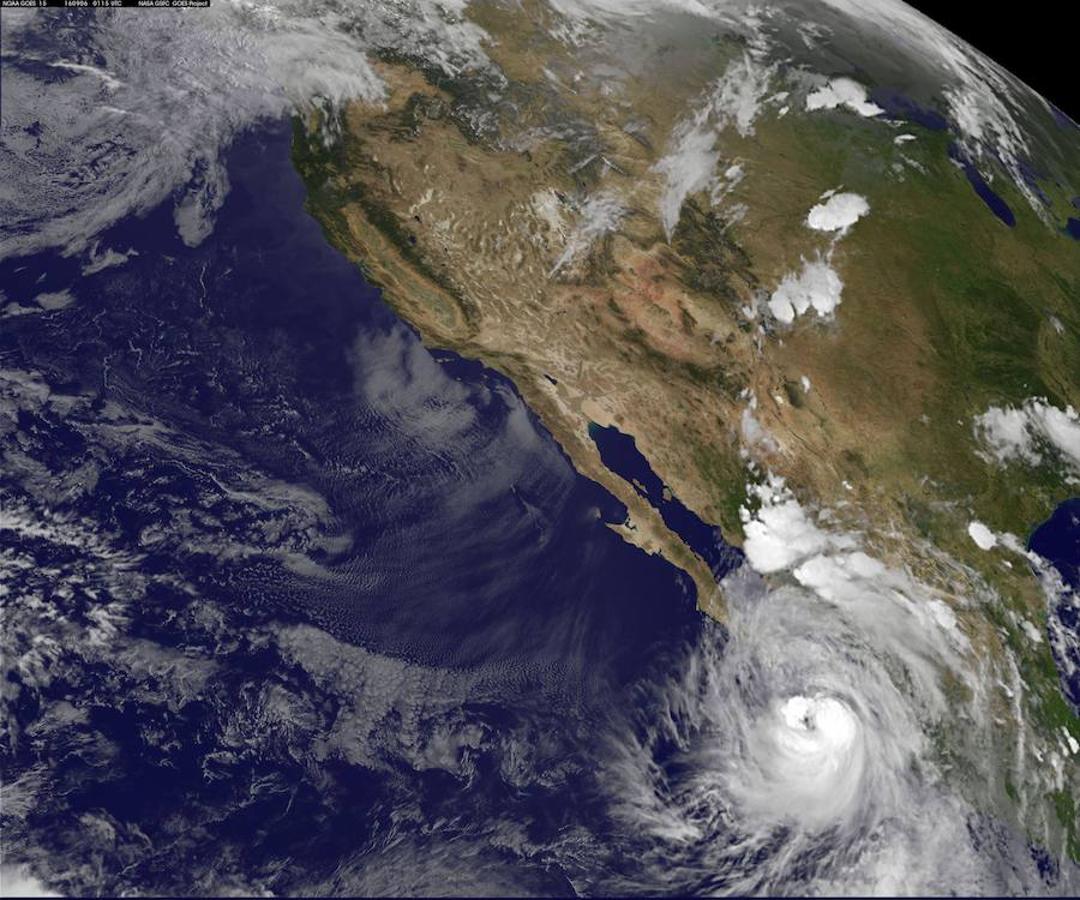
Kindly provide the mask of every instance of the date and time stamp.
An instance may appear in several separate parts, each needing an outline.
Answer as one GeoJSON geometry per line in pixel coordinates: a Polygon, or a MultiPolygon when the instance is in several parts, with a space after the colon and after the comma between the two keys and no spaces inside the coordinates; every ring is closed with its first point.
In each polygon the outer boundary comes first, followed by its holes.
{"type": "Polygon", "coordinates": [[[69,9],[86,8],[90,9],[129,8],[208,8],[211,0],[0,0],[0,8],[50,8],[69,9]]]}

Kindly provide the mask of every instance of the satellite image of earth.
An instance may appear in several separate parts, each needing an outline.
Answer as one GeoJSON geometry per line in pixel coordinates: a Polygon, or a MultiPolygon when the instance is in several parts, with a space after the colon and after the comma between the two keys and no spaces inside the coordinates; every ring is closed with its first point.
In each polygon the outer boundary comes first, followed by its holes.
{"type": "Polygon", "coordinates": [[[900,0],[215,0],[201,9],[2,9],[0,142],[0,893],[7,895],[363,895],[1080,894],[1080,125],[996,63],[900,0]]]}

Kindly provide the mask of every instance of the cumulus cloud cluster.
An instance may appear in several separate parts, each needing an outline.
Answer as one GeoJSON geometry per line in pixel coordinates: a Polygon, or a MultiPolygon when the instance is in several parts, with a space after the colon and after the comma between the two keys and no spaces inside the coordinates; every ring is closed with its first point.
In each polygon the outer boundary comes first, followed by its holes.
{"type": "Polygon", "coordinates": [[[821,201],[810,209],[805,221],[806,226],[813,230],[831,234],[833,239],[826,253],[819,253],[813,261],[803,258],[801,270],[786,274],[768,300],[768,309],[775,319],[784,324],[792,324],[796,317],[810,311],[824,318],[831,316],[841,301],[843,282],[831,263],[835,243],[845,235],[857,221],[869,213],[870,207],[865,197],[855,193],[830,190],[822,194],[821,201]]]}
{"type": "MultiPolygon", "coordinates": [[[[754,487],[751,491],[761,506],[752,514],[745,506],[741,511],[745,537],[744,551],[750,564],[756,571],[766,574],[780,571],[811,555],[822,552],[830,546],[830,537],[815,525],[795,498],[786,488],[782,479],[772,478],[766,484],[754,487]]],[[[851,541],[845,538],[845,544],[851,547],[851,541]]]]}
{"type": "Polygon", "coordinates": [[[758,502],[755,511],[743,506],[741,513],[745,537],[744,550],[749,564],[758,572],[769,575],[789,570],[797,582],[829,601],[859,603],[868,590],[880,591],[888,587],[894,598],[903,598],[903,607],[945,630],[958,647],[966,645],[951,609],[904,573],[892,570],[862,550],[857,536],[847,532],[824,529],[811,518],[780,477],[770,476],[765,482],[751,487],[749,493],[758,502]]]}
{"type": "Polygon", "coordinates": [[[813,91],[806,97],[806,110],[833,109],[842,107],[865,117],[873,117],[881,114],[885,111],[876,104],[868,100],[866,88],[852,79],[844,77],[837,77],[813,91]]]}
{"type": "Polygon", "coordinates": [[[1080,414],[1071,405],[1061,409],[1040,398],[1030,398],[1018,407],[990,407],[975,419],[974,426],[976,436],[985,448],[984,455],[1001,464],[1019,460],[1034,465],[1042,463],[1049,454],[1075,470],[1080,472],[1080,414]]]}
{"type": "Polygon", "coordinates": [[[866,199],[860,195],[850,192],[832,192],[827,194],[824,202],[813,206],[807,216],[806,223],[811,229],[828,232],[838,232],[842,235],[861,218],[869,213],[870,207],[866,199]]]}
{"type": "Polygon", "coordinates": [[[973,542],[981,549],[986,550],[993,549],[997,544],[997,537],[991,529],[980,521],[972,521],[968,527],[968,533],[973,542]]]}
{"type": "Polygon", "coordinates": [[[803,260],[802,268],[796,273],[790,273],[785,276],[768,301],[768,308],[776,319],[785,324],[791,324],[796,317],[812,310],[820,316],[826,317],[832,314],[840,302],[843,286],[842,280],[826,259],[820,256],[812,261],[803,260]]]}

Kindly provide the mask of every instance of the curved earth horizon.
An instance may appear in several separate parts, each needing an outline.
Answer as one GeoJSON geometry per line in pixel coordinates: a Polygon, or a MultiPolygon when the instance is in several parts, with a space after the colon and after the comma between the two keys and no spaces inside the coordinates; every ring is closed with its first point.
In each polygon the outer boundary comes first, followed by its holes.
{"type": "Polygon", "coordinates": [[[1080,868],[1080,125],[1001,66],[899,0],[395,0],[215,0],[209,7],[0,10],[0,662],[0,895],[371,896],[1078,895],[1080,868]]]}

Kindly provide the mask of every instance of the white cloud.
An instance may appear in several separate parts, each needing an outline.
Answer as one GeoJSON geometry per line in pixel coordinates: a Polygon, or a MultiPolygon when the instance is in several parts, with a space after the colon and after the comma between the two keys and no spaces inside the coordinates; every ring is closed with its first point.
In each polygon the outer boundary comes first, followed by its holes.
{"type": "Polygon", "coordinates": [[[26,866],[15,866],[5,865],[0,868],[0,897],[62,897],[63,895],[50,891],[46,885],[32,874],[26,866]]]}
{"type": "Polygon", "coordinates": [[[997,543],[997,537],[992,530],[982,523],[978,521],[972,521],[968,527],[968,533],[973,542],[982,550],[989,550],[994,548],[997,543]]]}
{"type": "Polygon", "coordinates": [[[858,583],[866,579],[877,579],[885,575],[886,569],[883,564],[862,552],[858,551],[852,553],[832,555],[823,554],[812,556],[796,568],[793,573],[800,584],[812,589],[825,599],[836,602],[847,598],[852,590],[859,590],[858,583]]]}
{"type": "Polygon", "coordinates": [[[1017,189],[1041,218],[1047,219],[1047,210],[1024,176],[1024,161],[1032,155],[1022,122],[1031,121],[1030,99],[1048,106],[1045,100],[1032,92],[1002,67],[932,20],[904,3],[871,0],[824,0],[828,5],[858,21],[865,27],[879,29],[882,36],[894,46],[904,48],[928,74],[936,73],[944,83],[943,94],[953,124],[959,132],[960,141],[968,155],[979,161],[997,162],[1005,168],[1017,189]]]}
{"type": "Polygon", "coordinates": [[[744,137],[754,134],[753,125],[768,91],[769,84],[774,72],[772,67],[764,66],[754,60],[748,53],[740,59],[731,63],[723,76],[717,83],[711,101],[715,116],[719,123],[733,125],[738,133],[744,137]]]}
{"type": "Polygon", "coordinates": [[[1042,463],[1048,451],[1076,470],[1080,470],[1080,414],[1071,406],[1061,409],[1040,398],[1028,398],[1021,407],[991,407],[975,419],[974,426],[976,436],[987,450],[986,455],[1002,464],[1017,460],[1032,464],[1042,463]]]}
{"type": "MultiPolygon", "coordinates": [[[[903,572],[889,568],[860,549],[860,540],[855,534],[823,528],[814,521],[786,486],[783,478],[771,474],[764,484],[748,486],[748,495],[758,498],[759,508],[751,512],[746,506],[740,510],[745,539],[743,548],[750,566],[762,575],[790,571],[797,582],[828,601],[861,608],[871,595],[885,593],[908,614],[941,628],[958,647],[966,644],[952,609],[903,572]]],[[[872,610],[867,609],[868,619],[873,620],[872,610]]],[[[874,627],[886,627],[883,622],[874,627]]]]}
{"type": "Polygon", "coordinates": [[[712,185],[720,155],[716,145],[719,133],[731,126],[742,136],[753,135],[753,124],[767,95],[775,67],[761,64],[749,52],[730,63],[724,73],[709,89],[704,101],[692,115],[678,124],[672,134],[669,152],[655,165],[655,170],[665,176],[666,186],[660,202],[660,216],[669,240],[673,233],[686,197],[712,185]]]}
{"type": "Polygon", "coordinates": [[[82,275],[87,276],[111,267],[125,264],[130,257],[139,255],[134,248],[122,253],[109,248],[99,250],[100,245],[96,242],[87,255],[87,260],[82,269],[82,275]]]}
{"type": "Polygon", "coordinates": [[[672,138],[672,149],[655,166],[656,170],[666,177],[666,185],[660,201],[660,217],[669,240],[673,233],[686,197],[704,189],[710,184],[719,159],[715,131],[703,120],[677,126],[672,138]]]}
{"type": "Polygon", "coordinates": [[[54,311],[66,308],[74,303],[76,299],[74,294],[69,289],[66,289],[54,292],[47,292],[39,294],[34,297],[34,302],[46,311],[54,311]]]}
{"type": "Polygon", "coordinates": [[[844,233],[859,219],[869,213],[870,207],[866,199],[860,195],[848,192],[837,193],[833,191],[824,203],[820,203],[811,208],[805,223],[812,229],[823,231],[837,231],[844,233]]]}
{"type": "Polygon", "coordinates": [[[1080,753],[1080,744],[1064,726],[1062,725],[1061,730],[1062,735],[1068,746],[1069,752],[1074,755],[1080,753]]]}
{"type": "MultiPolygon", "coordinates": [[[[753,486],[748,491],[758,499],[760,507],[752,513],[744,506],[740,511],[745,538],[744,551],[751,566],[762,574],[774,573],[789,568],[803,559],[821,552],[834,545],[835,541],[811,521],[802,507],[787,488],[782,478],[771,476],[765,484],[753,486]]],[[[849,546],[847,539],[840,539],[840,545],[849,546]]]]}
{"type": "Polygon", "coordinates": [[[0,258],[57,246],[72,254],[88,248],[100,232],[127,215],[143,213],[172,196],[177,199],[176,224],[187,243],[198,243],[209,231],[228,190],[222,155],[235,136],[256,122],[282,117],[309,104],[361,98],[376,102],[383,98],[384,85],[367,60],[371,51],[385,48],[413,53],[450,72],[487,63],[479,42],[484,33],[473,24],[443,12],[447,4],[414,0],[343,5],[286,0],[256,4],[224,1],[191,16],[185,9],[158,9],[153,16],[128,16],[109,10],[99,11],[79,53],[96,65],[71,62],[49,16],[4,16],[2,35],[5,65],[1,87],[5,137],[0,143],[0,184],[20,186],[0,193],[0,217],[10,226],[0,242],[0,258]],[[62,69],[71,76],[62,80],[37,77],[41,65],[62,69]]]}
{"type": "Polygon", "coordinates": [[[1027,619],[1022,619],[1020,624],[1026,636],[1034,643],[1038,644],[1042,643],[1043,639],[1042,635],[1038,629],[1027,619]]]}
{"type": "Polygon", "coordinates": [[[806,110],[833,109],[842,107],[865,117],[873,117],[881,114],[885,111],[879,106],[868,100],[866,88],[851,78],[839,77],[830,80],[827,84],[810,93],[806,99],[806,110]]]}
{"type": "Polygon", "coordinates": [[[744,446],[748,448],[758,446],[770,451],[774,451],[779,448],[777,442],[761,424],[753,413],[753,406],[744,409],[741,415],[740,426],[744,446]]]}
{"type": "Polygon", "coordinates": [[[90,74],[100,78],[105,87],[111,90],[121,87],[121,83],[109,73],[96,67],[92,66],[64,61],[50,63],[51,67],[64,69],[73,72],[90,74]]]}
{"type": "Polygon", "coordinates": [[[571,232],[560,256],[549,273],[549,277],[558,273],[561,269],[575,261],[585,254],[597,239],[616,230],[627,213],[627,208],[610,192],[601,192],[589,197],[581,207],[577,224],[571,232]]]}
{"type": "Polygon", "coordinates": [[[840,303],[843,286],[843,282],[825,257],[811,261],[803,261],[802,269],[797,273],[790,273],[785,276],[768,301],[769,310],[777,320],[790,325],[797,316],[812,310],[821,317],[829,317],[840,303]]]}

